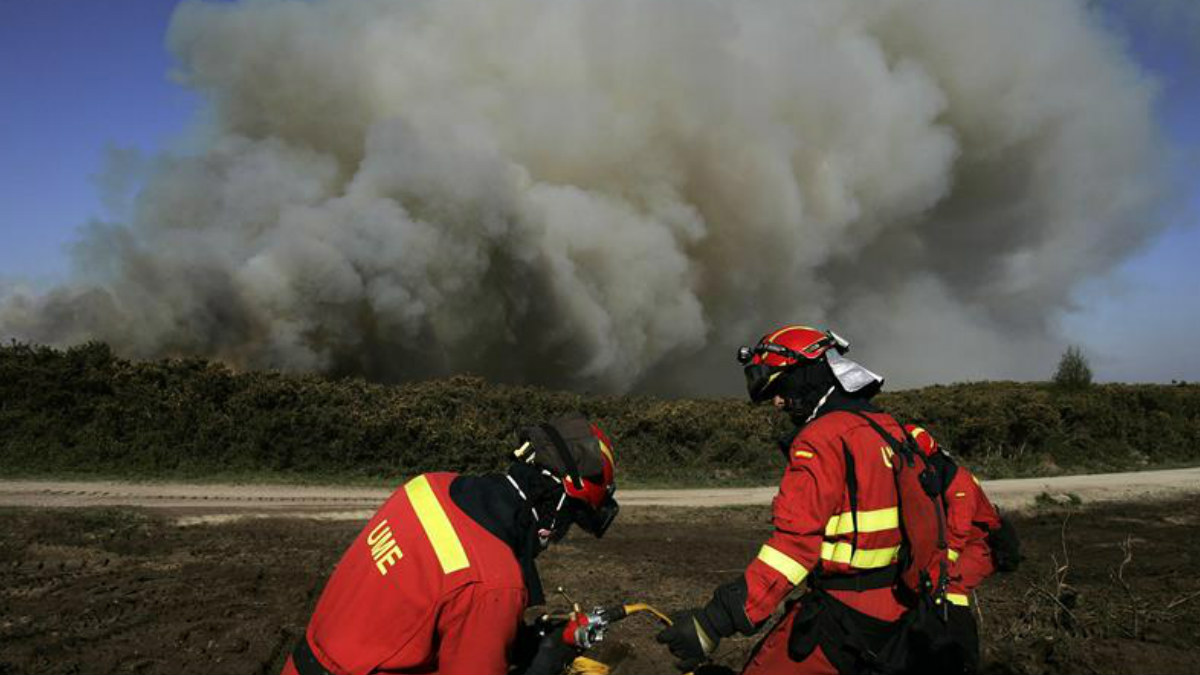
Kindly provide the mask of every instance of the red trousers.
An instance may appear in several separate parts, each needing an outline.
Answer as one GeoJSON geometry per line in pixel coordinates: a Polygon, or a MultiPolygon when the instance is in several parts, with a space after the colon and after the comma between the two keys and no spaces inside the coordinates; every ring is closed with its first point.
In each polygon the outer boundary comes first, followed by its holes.
{"type": "MultiPolygon", "coordinates": [[[[793,661],[788,654],[788,642],[794,620],[801,607],[801,602],[796,602],[758,645],[743,669],[743,675],[837,675],[837,671],[825,656],[820,647],[801,662],[793,661]]],[[[906,608],[896,600],[892,589],[877,589],[862,592],[846,591],[830,591],[831,595],[851,607],[870,616],[887,621],[898,620],[906,608]]]]}

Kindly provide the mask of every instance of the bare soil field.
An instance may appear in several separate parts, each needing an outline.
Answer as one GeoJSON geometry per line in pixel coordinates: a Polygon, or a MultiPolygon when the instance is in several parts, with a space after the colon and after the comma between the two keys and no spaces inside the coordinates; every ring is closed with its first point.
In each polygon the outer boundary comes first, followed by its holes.
{"type": "MultiPolygon", "coordinates": [[[[0,509],[0,673],[275,673],[302,628],[329,572],[361,523],[275,517],[185,526],[176,512],[106,507],[77,509],[0,509]]],[[[1019,573],[995,577],[978,593],[987,673],[1194,673],[1200,647],[1200,496],[1168,501],[1032,509],[1016,516],[1027,559],[1019,573]]],[[[765,506],[716,509],[628,508],[603,541],[576,534],[544,556],[540,566],[548,589],[560,584],[585,605],[641,600],[670,611],[704,602],[715,585],[740,573],[769,531],[765,506]]],[[[613,673],[672,673],[670,657],[652,639],[656,629],[648,619],[635,617],[617,626],[593,656],[613,666],[613,673]]],[[[717,662],[738,668],[756,639],[728,639],[716,654],[717,662]]],[[[566,604],[552,597],[552,607],[566,604]]]]}

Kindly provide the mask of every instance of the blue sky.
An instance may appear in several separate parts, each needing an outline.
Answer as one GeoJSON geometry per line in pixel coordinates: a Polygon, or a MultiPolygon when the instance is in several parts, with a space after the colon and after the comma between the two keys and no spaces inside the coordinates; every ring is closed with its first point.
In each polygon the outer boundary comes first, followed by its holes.
{"type": "MultiPolygon", "coordinates": [[[[69,265],[68,247],[80,225],[105,214],[95,176],[101,172],[109,148],[133,148],[147,155],[180,142],[197,117],[200,99],[170,80],[172,61],[164,46],[165,30],[176,2],[165,0],[0,0],[0,282],[22,279],[44,284],[65,278],[69,265]]],[[[1079,308],[1061,318],[1062,330],[1087,351],[1101,379],[1135,381],[1200,380],[1200,302],[1195,298],[1200,281],[1196,256],[1200,251],[1200,75],[1199,12],[1187,9],[1185,15],[1143,11],[1154,1],[1106,3],[1111,23],[1127,40],[1134,55],[1162,84],[1159,119],[1177,151],[1175,175],[1191,202],[1172,218],[1172,227],[1107,277],[1083,284],[1077,295],[1079,308]]]]}
{"type": "Polygon", "coordinates": [[[1063,317],[1064,333],[1074,336],[1084,346],[1101,378],[1110,380],[1168,382],[1175,379],[1191,381],[1200,380],[1200,268],[1195,257],[1200,253],[1200,3],[1171,0],[1112,0],[1105,4],[1110,23],[1123,35],[1139,64],[1155,76],[1161,88],[1158,111],[1160,122],[1178,156],[1173,158],[1175,176],[1186,200],[1172,216],[1167,230],[1144,250],[1128,260],[1110,276],[1085,283],[1076,296],[1082,309],[1063,317]]]}
{"type": "Polygon", "coordinates": [[[65,249],[80,225],[104,213],[94,179],[103,166],[107,147],[133,148],[151,154],[185,129],[199,103],[197,97],[168,79],[172,63],[164,45],[165,28],[176,3],[160,1],[44,0],[0,0],[0,209],[0,276],[48,281],[64,276],[69,264],[65,249]]]}

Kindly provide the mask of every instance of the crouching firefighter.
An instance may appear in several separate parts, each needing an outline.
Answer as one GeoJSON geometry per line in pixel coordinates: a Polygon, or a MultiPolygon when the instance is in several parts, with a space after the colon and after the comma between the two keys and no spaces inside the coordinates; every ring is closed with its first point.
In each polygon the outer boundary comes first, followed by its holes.
{"type": "Polygon", "coordinates": [[[979,480],[967,467],[956,464],[948,453],[924,427],[908,424],[905,429],[929,464],[936,466],[942,477],[942,499],[946,514],[949,573],[946,596],[951,647],[944,651],[942,658],[953,666],[962,665],[960,672],[975,673],[979,663],[979,643],[978,630],[971,604],[974,590],[996,571],[1007,572],[1015,571],[1020,563],[1019,540],[1011,523],[1002,517],[986,495],[979,480]]]}
{"type": "Polygon", "coordinates": [[[674,615],[673,625],[657,636],[677,658],[680,670],[692,670],[712,653],[721,639],[735,633],[754,634],[798,584],[807,584],[807,592],[797,601],[789,603],[783,616],[757,645],[742,672],[747,674],[888,673],[914,670],[909,627],[915,622],[946,621],[933,615],[945,605],[946,580],[945,521],[932,479],[927,491],[920,482],[926,465],[899,423],[872,402],[884,379],[844,356],[850,345],[834,333],[801,326],[787,326],[766,335],[754,346],[738,350],[752,402],[770,401],[790,415],[798,430],[785,444],[788,464],[772,506],[774,531],[740,577],[718,588],[706,606],[674,615]]]}
{"type": "Polygon", "coordinates": [[[395,492],[369,521],[338,563],[319,599],[305,633],[283,669],[285,675],[361,675],[376,673],[502,674],[512,672],[540,675],[560,672],[578,653],[564,641],[562,626],[524,626],[523,611],[545,600],[534,559],[552,543],[562,540],[573,523],[600,538],[616,517],[613,446],[604,433],[581,416],[573,415],[519,431],[521,445],[506,473],[480,476],[434,473],[417,476],[395,492]]]}

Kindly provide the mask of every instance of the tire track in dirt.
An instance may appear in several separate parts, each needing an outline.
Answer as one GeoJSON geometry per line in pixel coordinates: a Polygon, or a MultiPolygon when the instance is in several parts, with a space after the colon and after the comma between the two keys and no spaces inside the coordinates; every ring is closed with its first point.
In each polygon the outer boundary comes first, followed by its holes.
{"type": "MultiPolygon", "coordinates": [[[[229,484],[145,483],[106,481],[0,480],[0,506],[63,508],[130,506],[178,512],[182,524],[223,522],[248,518],[297,517],[324,520],[350,520],[367,518],[389,495],[390,489],[335,486],[229,484]]],[[[984,488],[995,503],[1002,508],[1017,509],[1031,506],[1042,493],[1066,502],[1076,497],[1084,502],[1140,501],[1200,493],[1200,467],[1182,469],[984,481],[984,488]]],[[[631,489],[618,492],[623,507],[682,507],[697,508],[768,505],[776,492],[775,486],[755,487],[676,489],[631,489]]]]}

